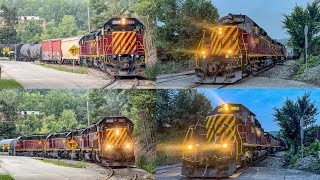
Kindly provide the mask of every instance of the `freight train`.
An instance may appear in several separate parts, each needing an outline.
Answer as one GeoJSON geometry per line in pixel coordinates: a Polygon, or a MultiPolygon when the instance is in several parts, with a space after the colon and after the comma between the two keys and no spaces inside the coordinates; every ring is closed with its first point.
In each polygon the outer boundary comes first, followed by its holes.
{"type": "Polygon", "coordinates": [[[282,140],[273,136],[269,133],[265,132],[262,126],[256,118],[256,115],[243,105],[241,104],[222,104],[214,109],[211,115],[206,118],[205,124],[199,124],[189,127],[183,143],[184,149],[182,159],[182,175],[191,178],[218,178],[230,176],[236,172],[237,168],[243,166],[260,158],[265,155],[272,154],[277,151],[287,148],[286,143],[282,140]]]}
{"type": "Polygon", "coordinates": [[[145,36],[145,28],[143,24],[135,18],[112,18],[104,24],[104,26],[96,31],[83,36],[55,39],[43,40],[41,44],[29,45],[31,44],[4,45],[0,45],[0,49],[2,50],[4,56],[13,59],[16,54],[16,61],[34,61],[38,59],[42,62],[49,63],[84,65],[91,67],[99,68],[113,76],[138,76],[145,77],[146,55],[144,34],[145,36]]]}
{"type": "Polygon", "coordinates": [[[132,121],[126,117],[120,116],[111,116],[103,119],[97,123],[85,129],[76,130],[68,132],[56,133],[41,135],[36,135],[22,136],[15,139],[5,139],[0,141],[1,150],[17,156],[45,157],[48,158],[63,158],[84,159],[98,162],[108,166],[128,166],[133,165],[135,161],[134,148],[134,142],[133,135],[134,125],[132,121]]]}
{"type": "MultiPolygon", "coordinates": [[[[195,80],[197,83],[230,84],[240,81],[244,77],[254,73],[266,67],[281,63],[287,59],[286,48],[284,45],[271,38],[265,30],[259,26],[251,19],[245,15],[229,14],[228,16],[222,17],[212,29],[210,33],[204,32],[203,36],[197,48],[195,61],[196,65],[195,70],[195,80]]],[[[295,51],[295,58],[298,56],[295,51]]]]}

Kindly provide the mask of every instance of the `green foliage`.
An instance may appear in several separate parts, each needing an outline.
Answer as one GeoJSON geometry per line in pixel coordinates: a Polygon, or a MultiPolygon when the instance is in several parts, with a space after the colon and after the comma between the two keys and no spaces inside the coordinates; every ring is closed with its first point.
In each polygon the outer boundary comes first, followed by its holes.
{"type": "Polygon", "coordinates": [[[74,165],[75,164],[70,164],[66,162],[58,160],[45,159],[39,158],[33,158],[33,159],[41,161],[47,163],[55,164],[55,165],[67,167],[80,168],[85,168],[86,166],[85,162],[81,161],[74,165]]]}
{"type": "Polygon", "coordinates": [[[47,68],[51,68],[59,71],[68,72],[80,74],[88,74],[88,70],[89,72],[88,68],[84,67],[82,67],[73,71],[73,69],[71,68],[60,67],[58,66],[47,64],[38,64],[41,66],[47,68]]]}
{"type": "Polygon", "coordinates": [[[219,16],[218,11],[214,5],[210,1],[206,0],[160,0],[161,7],[158,12],[158,20],[165,24],[157,28],[157,46],[158,56],[160,60],[188,60],[192,59],[202,36],[204,30],[208,33],[212,27],[213,27],[219,16]]]}
{"type": "Polygon", "coordinates": [[[1,79],[0,82],[0,89],[22,89],[23,87],[20,83],[14,80],[8,79],[1,79]]]}
{"type": "Polygon", "coordinates": [[[40,37],[43,31],[40,21],[32,20],[27,20],[26,23],[20,26],[17,31],[17,35],[20,39],[20,43],[33,44],[40,43],[41,40],[40,37]]]}
{"type": "MultiPolygon", "coordinates": [[[[319,151],[320,151],[320,142],[317,140],[313,140],[315,141],[308,146],[304,147],[304,157],[311,156],[309,155],[316,156],[317,156],[319,151]]],[[[299,146],[298,150],[299,150],[297,154],[293,154],[295,153],[293,151],[289,151],[287,154],[288,157],[291,157],[290,162],[291,166],[294,167],[295,167],[296,162],[302,157],[301,147],[299,146]]],[[[312,165],[314,168],[314,170],[320,170],[318,165],[314,164],[316,165],[312,165]]]]}
{"type": "Polygon", "coordinates": [[[158,129],[159,135],[166,131],[166,127],[170,126],[170,129],[175,129],[181,131],[169,131],[177,134],[182,138],[186,134],[180,132],[186,132],[186,131],[190,125],[194,125],[199,121],[200,124],[204,124],[207,117],[212,110],[211,102],[204,94],[196,92],[198,90],[157,90],[157,109],[156,118],[158,125],[158,129]]]}
{"type": "Polygon", "coordinates": [[[11,7],[7,7],[6,5],[2,4],[0,8],[0,18],[2,18],[4,22],[4,26],[1,26],[0,29],[0,44],[13,44],[17,42],[17,34],[15,26],[17,25],[17,21],[18,17],[17,16],[16,9],[11,7]]]}
{"type": "Polygon", "coordinates": [[[148,172],[151,173],[156,173],[156,168],[157,164],[156,163],[156,159],[152,159],[150,160],[144,155],[142,156],[138,159],[138,161],[137,166],[142,169],[143,169],[148,172]]]}
{"type": "Polygon", "coordinates": [[[157,69],[158,74],[166,74],[182,72],[183,71],[194,70],[194,61],[181,60],[179,61],[170,61],[161,63],[157,63],[157,69]]]}
{"type": "MultiPolygon", "coordinates": [[[[298,79],[302,79],[303,81],[303,76],[301,76],[305,71],[306,70],[306,66],[305,62],[301,59],[300,59],[295,62],[295,66],[299,67],[298,68],[298,72],[297,70],[296,77],[298,79]]],[[[320,55],[314,55],[310,54],[308,58],[308,68],[312,68],[320,65],[320,55]]]]}
{"type": "Polygon", "coordinates": [[[309,47],[311,51],[311,52],[315,53],[319,47],[320,43],[320,39],[318,34],[320,31],[320,26],[316,24],[316,23],[320,21],[320,1],[318,0],[313,0],[315,1],[311,3],[312,4],[308,3],[306,8],[305,9],[301,6],[297,5],[294,8],[292,13],[288,15],[284,15],[285,21],[284,19],[283,26],[291,36],[289,41],[292,46],[300,49],[300,51],[304,51],[303,49],[305,45],[304,29],[305,25],[308,25],[309,30],[308,37],[308,42],[310,43],[309,47]]]}
{"type": "Polygon", "coordinates": [[[298,97],[297,101],[295,103],[293,100],[287,99],[286,100],[281,108],[274,108],[275,112],[273,115],[274,117],[274,121],[277,122],[278,126],[281,128],[280,132],[284,139],[292,145],[294,149],[293,153],[294,155],[297,153],[298,143],[298,139],[300,139],[300,120],[303,119],[304,123],[303,127],[305,127],[309,125],[311,125],[316,122],[316,117],[314,117],[318,114],[318,110],[316,106],[315,107],[315,102],[311,102],[310,97],[310,93],[305,93],[302,97],[298,97]]]}
{"type": "Polygon", "coordinates": [[[12,176],[4,174],[0,174],[0,180],[14,180],[14,178],[12,176]]]}

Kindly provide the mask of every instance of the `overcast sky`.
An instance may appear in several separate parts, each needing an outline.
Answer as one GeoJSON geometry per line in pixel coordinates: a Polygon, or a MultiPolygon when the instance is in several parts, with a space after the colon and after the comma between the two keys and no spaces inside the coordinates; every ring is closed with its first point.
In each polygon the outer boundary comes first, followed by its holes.
{"type": "Polygon", "coordinates": [[[248,16],[252,19],[268,33],[272,38],[277,39],[289,38],[289,36],[283,28],[282,30],[282,22],[284,19],[283,14],[290,14],[295,6],[297,4],[306,7],[307,3],[311,3],[315,0],[211,0],[212,2],[218,9],[220,17],[222,17],[230,13],[237,14],[244,14],[248,16]]]}
{"type": "MultiPolygon", "coordinates": [[[[270,131],[279,130],[279,128],[273,119],[274,107],[281,107],[286,99],[287,98],[296,100],[298,96],[300,97],[304,95],[305,92],[311,92],[311,97],[313,101],[317,100],[316,105],[320,111],[320,90],[308,89],[225,89],[221,90],[203,89],[198,89],[198,91],[202,92],[211,100],[213,108],[223,103],[237,103],[242,104],[248,108],[254,113],[256,114],[257,118],[262,125],[265,131],[270,131]]],[[[317,124],[320,124],[320,115],[318,115],[317,118],[318,119],[317,124]]]]}

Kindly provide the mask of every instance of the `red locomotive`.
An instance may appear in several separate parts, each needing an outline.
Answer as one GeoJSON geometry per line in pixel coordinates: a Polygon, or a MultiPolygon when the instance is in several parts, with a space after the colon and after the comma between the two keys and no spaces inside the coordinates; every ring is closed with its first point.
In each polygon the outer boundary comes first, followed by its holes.
{"type": "Polygon", "coordinates": [[[24,155],[29,156],[33,156],[53,158],[65,158],[86,159],[96,161],[111,166],[124,166],[133,165],[135,161],[133,132],[134,126],[131,120],[122,116],[111,116],[104,119],[88,128],[69,132],[57,133],[53,133],[49,135],[39,135],[23,136],[16,139],[16,144],[14,148],[14,154],[22,156],[24,155]]]}
{"type": "Polygon", "coordinates": [[[84,36],[80,40],[80,63],[86,64],[90,66],[96,66],[108,70],[109,73],[116,76],[143,75],[145,70],[145,45],[144,36],[145,32],[143,24],[134,18],[113,18],[104,24],[104,27],[95,32],[89,34],[84,36]]]}
{"type": "Polygon", "coordinates": [[[196,81],[200,83],[234,83],[240,80],[244,77],[268,66],[278,63],[282,63],[286,58],[286,49],[284,45],[270,38],[265,30],[260,27],[251,19],[248,16],[244,15],[229,14],[218,21],[216,26],[212,28],[210,33],[205,32],[199,44],[196,55],[196,67],[195,69],[196,81]]]}
{"type": "Polygon", "coordinates": [[[145,62],[146,56],[144,34],[145,36],[145,28],[141,22],[134,18],[113,18],[104,24],[104,26],[96,31],[80,37],[76,37],[56,39],[42,41],[42,56],[41,61],[51,63],[86,65],[90,67],[97,67],[107,72],[113,76],[145,76],[145,62]]]}
{"type": "Polygon", "coordinates": [[[284,148],[284,142],[268,133],[264,133],[264,130],[259,122],[256,118],[256,115],[244,106],[240,104],[224,104],[215,108],[212,115],[208,116],[204,125],[198,124],[189,128],[184,141],[185,150],[182,158],[183,162],[182,169],[182,175],[189,177],[203,177],[207,178],[220,177],[227,177],[231,175],[236,171],[237,167],[248,163],[268,154],[272,154],[276,151],[284,148]]]}

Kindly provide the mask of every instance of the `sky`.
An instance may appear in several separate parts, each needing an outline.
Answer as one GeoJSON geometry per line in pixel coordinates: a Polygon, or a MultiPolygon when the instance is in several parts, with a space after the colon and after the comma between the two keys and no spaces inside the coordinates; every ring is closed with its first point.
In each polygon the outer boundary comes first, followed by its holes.
{"type": "Polygon", "coordinates": [[[305,8],[308,2],[311,3],[315,0],[211,0],[213,4],[217,7],[220,17],[222,17],[230,13],[237,14],[243,14],[248,16],[267,32],[270,37],[274,39],[278,39],[289,38],[289,36],[286,32],[286,30],[282,29],[282,22],[284,19],[283,14],[291,14],[292,11],[296,4],[301,6],[305,8]]]}
{"type": "MultiPolygon", "coordinates": [[[[212,107],[214,108],[219,105],[225,103],[229,103],[242,104],[254,113],[261,124],[265,131],[276,131],[280,129],[274,121],[273,115],[274,111],[273,108],[276,107],[281,108],[286,98],[294,100],[302,96],[306,93],[311,93],[311,100],[316,101],[316,105],[320,112],[320,90],[314,89],[225,89],[221,90],[207,89],[198,89],[198,91],[204,93],[208,99],[209,98],[212,103],[212,107]]],[[[317,124],[320,124],[320,114],[317,117],[317,124]]]]}

